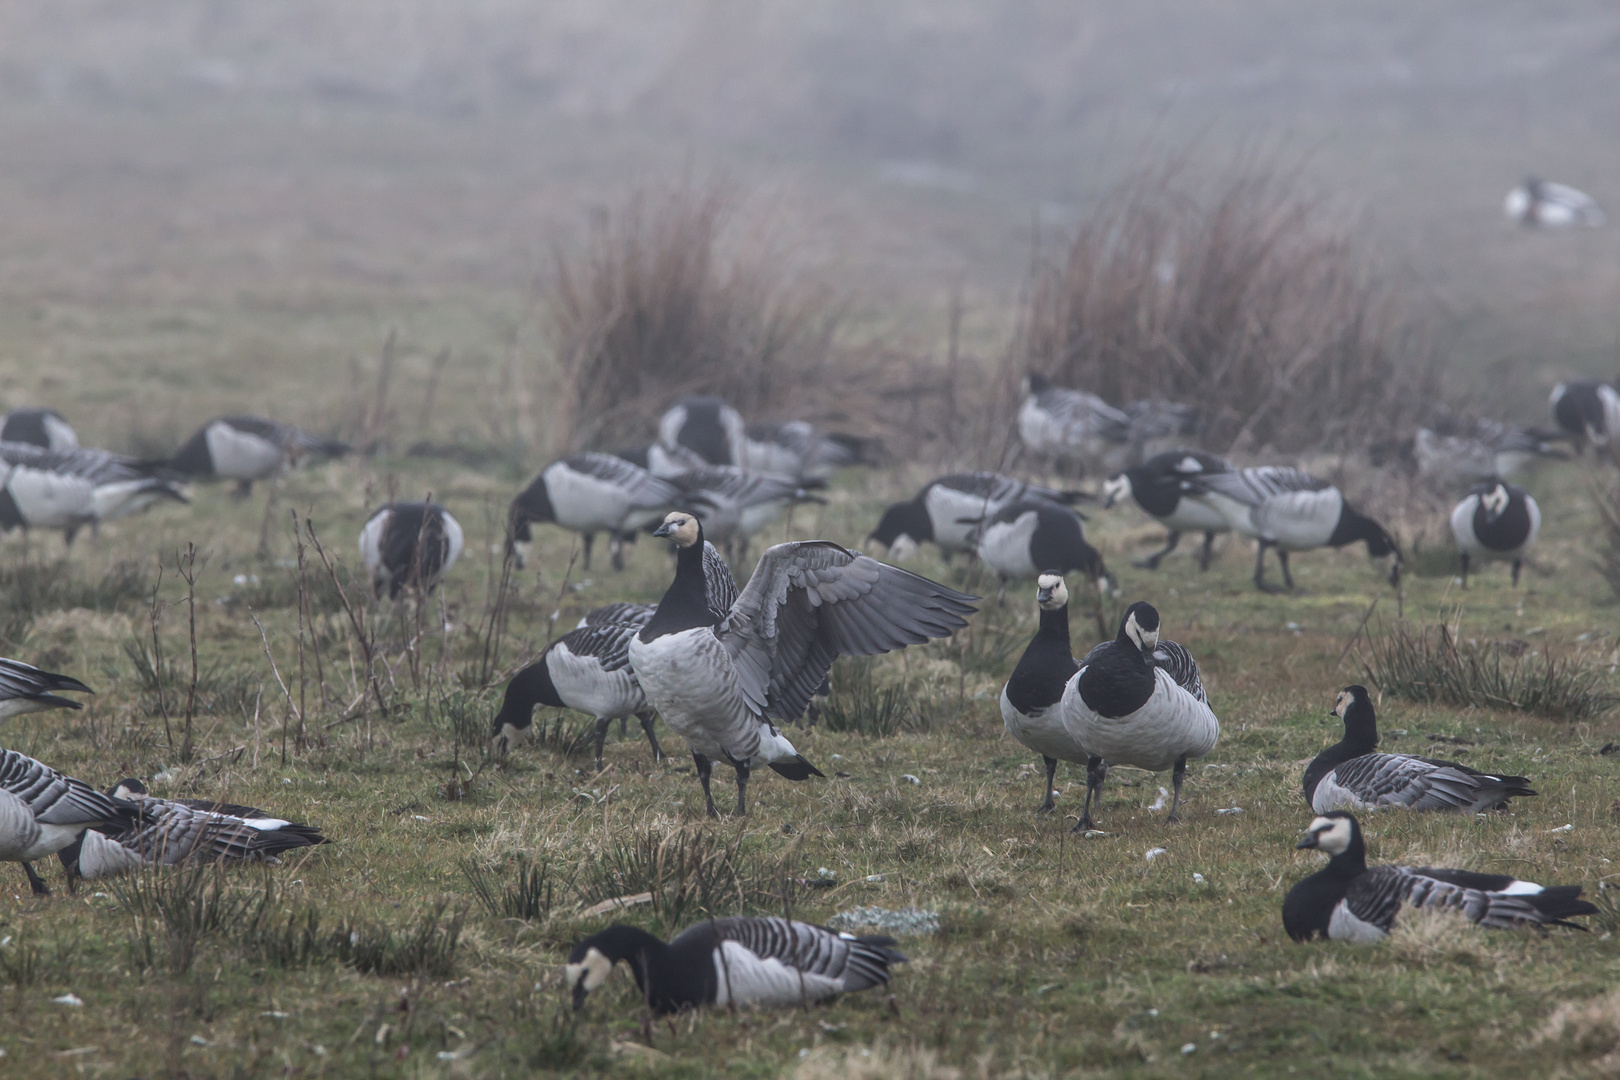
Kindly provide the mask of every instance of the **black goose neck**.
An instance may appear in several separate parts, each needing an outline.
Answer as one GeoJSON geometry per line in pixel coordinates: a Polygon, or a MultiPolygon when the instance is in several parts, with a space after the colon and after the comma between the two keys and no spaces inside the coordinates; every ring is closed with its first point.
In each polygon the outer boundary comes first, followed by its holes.
{"type": "Polygon", "coordinates": [[[634,962],[638,957],[644,955],[650,958],[661,957],[670,949],[665,942],[644,929],[626,924],[615,924],[582,942],[575,952],[582,956],[586,950],[593,948],[614,963],[625,961],[630,962],[633,969],[637,969],[639,982],[639,965],[634,962]]]}
{"type": "Polygon", "coordinates": [[[1341,879],[1354,878],[1366,872],[1366,854],[1363,840],[1358,829],[1353,835],[1350,844],[1345,851],[1331,857],[1327,866],[1323,872],[1330,876],[1341,879]]]}
{"type": "Polygon", "coordinates": [[[1376,749],[1378,742],[1375,710],[1369,699],[1357,698],[1344,711],[1344,736],[1339,745],[1360,754],[1370,753],[1376,749]]]}
{"type": "Polygon", "coordinates": [[[700,524],[696,541],[689,546],[677,548],[675,576],[658,605],[653,617],[642,629],[639,638],[646,643],[664,635],[705,626],[715,626],[722,620],[709,606],[707,591],[707,577],[704,566],[704,538],[700,524]]]}
{"type": "Polygon", "coordinates": [[[1060,642],[1067,648],[1070,643],[1070,635],[1068,606],[1066,604],[1057,608],[1041,610],[1037,638],[1060,642]]]}

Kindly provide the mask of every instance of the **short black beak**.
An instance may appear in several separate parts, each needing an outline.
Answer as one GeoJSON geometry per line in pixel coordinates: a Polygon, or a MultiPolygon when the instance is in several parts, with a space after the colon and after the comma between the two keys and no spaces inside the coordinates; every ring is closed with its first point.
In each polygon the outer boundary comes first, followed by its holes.
{"type": "Polygon", "coordinates": [[[1296,850],[1303,849],[1313,849],[1318,847],[1318,839],[1315,833],[1309,833],[1302,838],[1296,845],[1296,850]]]}
{"type": "Polygon", "coordinates": [[[671,526],[666,522],[654,529],[651,535],[656,538],[668,538],[671,534],[671,526]]]}
{"type": "Polygon", "coordinates": [[[1107,510],[1112,508],[1116,501],[1116,497],[1111,493],[1105,497],[1103,504],[1103,509],[1107,510]]]}

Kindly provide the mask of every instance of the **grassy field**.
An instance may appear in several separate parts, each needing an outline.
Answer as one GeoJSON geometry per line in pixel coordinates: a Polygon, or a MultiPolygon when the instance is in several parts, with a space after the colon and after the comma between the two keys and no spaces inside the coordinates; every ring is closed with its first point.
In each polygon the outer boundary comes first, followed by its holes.
{"type": "MultiPolygon", "coordinates": [[[[1031,588],[1017,585],[957,640],[835,670],[834,717],[792,738],[832,779],[757,784],[748,819],[707,823],[689,759],[654,764],[638,732],[611,739],[601,775],[579,746],[587,718],[548,719],[546,740],[491,761],[482,742],[501,684],[483,685],[496,523],[521,475],[424,459],[374,457],[303,472],[245,504],[216,488],[83,540],[63,562],[56,537],[6,541],[1,599],[7,654],[80,676],[99,691],[85,710],[10,721],[5,743],[101,786],[134,774],[160,794],[228,797],[321,825],[334,842],[279,867],[101,883],[67,896],[59,866],[40,864],[58,895],[34,900],[11,867],[0,903],[0,1043],[8,1076],[680,1075],[796,1076],[1339,1075],[1533,1076],[1606,1069],[1620,1038],[1620,1005],[1604,997],[1620,965],[1620,912],[1609,906],[1588,933],[1490,934],[1444,921],[1417,921],[1377,948],[1291,944],[1280,929],[1281,896],[1320,859],[1292,848],[1310,815],[1297,787],[1304,762],[1338,735],[1326,713],[1339,686],[1365,679],[1354,637],[1373,599],[1372,632],[1396,620],[1456,622],[1464,639],[1512,641],[1596,667],[1613,690],[1615,606],[1595,568],[1590,464],[1565,465],[1530,480],[1546,511],[1545,542],[1517,592],[1497,566],[1461,593],[1447,576],[1409,576],[1401,603],[1360,553],[1314,553],[1295,560],[1298,596],[1267,598],[1251,589],[1252,552],[1229,542],[1207,575],[1181,554],[1154,575],[1129,567],[1159,535],[1131,508],[1093,514],[1091,530],[1130,599],[1148,598],[1200,660],[1224,731],[1218,749],[1192,768],[1181,825],[1150,809],[1167,777],[1116,769],[1091,839],[1068,834],[1085,787],[1079,770],[1060,771],[1060,818],[1038,818],[1039,760],[1003,735],[996,695],[1035,624],[1031,588]],[[584,914],[591,903],[646,890],[656,899],[621,915],[664,934],[708,912],[784,912],[817,922],[862,905],[937,911],[939,933],[909,938],[890,990],[804,1011],[700,1015],[648,1026],[623,970],[573,1018],[560,986],[568,946],[614,917],[584,914]],[[300,672],[293,510],[309,514],[355,604],[353,541],[368,506],[389,489],[443,499],[467,526],[468,552],[418,623],[411,611],[367,613],[387,716],[367,701],[362,646],[313,549],[305,579],[315,614],[300,672]],[[190,673],[186,593],[175,555],[196,541],[197,702],[191,760],[181,760],[190,673]],[[266,642],[294,702],[303,701],[305,738],[266,656],[266,642]],[[155,589],[162,660],[153,664],[151,598],[155,589]]],[[[1620,856],[1610,743],[1620,719],[1588,723],[1384,699],[1384,745],[1532,776],[1541,795],[1480,819],[1386,814],[1366,823],[1373,860],[1437,862],[1598,889],[1620,856]]],[[[532,569],[518,575],[494,669],[508,674],[588,607],[619,598],[656,599],[671,569],[661,543],[642,541],[625,573],[578,567],[571,535],[542,529],[532,569]]],[[[772,532],[859,543],[883,503],[926,478],[917,468],[840,477],[831,505],[772,532]]],[[[927,557],[918,569],[993,596],[995,584],[927,557]]],[[[1095,621],[1075,611],[1076,650],[1096,639],[1095,621]]]]}

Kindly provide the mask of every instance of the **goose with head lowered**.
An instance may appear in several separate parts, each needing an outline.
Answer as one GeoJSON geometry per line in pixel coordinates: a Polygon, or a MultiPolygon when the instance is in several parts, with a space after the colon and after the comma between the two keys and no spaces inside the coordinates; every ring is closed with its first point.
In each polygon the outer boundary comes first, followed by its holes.
{"type": "Polygon", "coordinates": [[[1165,526],[1168,531],[1163,549],[1134,564],[1145,569],[1156,570],[1163,558],[1175,550],[1184,532],[1203,532],[1204,540],[1199,557],[1200,570],[1207,570],[1211,558],[1215,535],[1231,530],[1225,516],[1205,503],[1186,496],[1183,490],[1184,479],[1202,472],[1231,472],[1230,464],[1216,455],[1183,448],[1155,455],[1138,466],[1118,472],[1106,480],[1103,489],[1103,509],[1110,509],[1123,498],[1132,498],[1141,510],[1165,526]]]}
{"type": "Polygon", "coordinates": [[[139,513],[162,499],[189,502],[179,477],[161,464],[144,463],[106,450],[84,448],[60,452],[27,444],[0,442],[0,530],[60,529],[69,545],[79,529],[139,513]]]}
{"type": "Polygon", "coordinates": [[[65,775],[39,761],[15,751],[0,749],[0,861],[22,863],[34,896],[49,895],[49,890],[30,863],[72,845],[87,828],[109,826],[121,828],[134,827],[143,816],[138,805],[102,794],[84,782],[65,775]]]}
{"type": "Polygon", "coordinates": [[[908,959],[893,948],[895,940],[884,936],[857,936],[794,920],[773,917],[746,916],[710,919],[693,925],[667,943],[640,928],[618,923],[581,941],[571,950],[564,977],[575,1010],[581,1009],[588,995],[601,987],[619,962],[627,963],[648,1008],[658,1017],[706,1006],[765,1007],[802,1006],[888,984],[891,966],[908,959]]]}
{"type": "Polygon", "coordinates": [[[1096,395],[1085,391],[1055,386],[1044,374],[1030,373],[1023,381],[1025,396],[1017,417],[1017,430],[1023,447],[1038,458],[1050,461],[1075,461],[1085,466],[1094,466],[1103,460],[1104,455],[1126,443],[1131,429],[1131,417],[1123,410],[1115,408],[1096,395]]]}
{"type": "Polygon", "coordinates": [[[526,563],[534,523],[550,523],[582,535],[584,566],[588,571],[596,532],[608,533],[613,569],[623,570],[623,542],[634,539],[637,530],[654,524],[674,505],[678,490],[671,484],[617,455],[585,452],[550,463],[513,501],[510,510],[507,545],[520,568],[526,563]]]}
{"type": "Polygon", "coordinates": [[[867,441],[850,435],[824,433],[805,420],[777,423],[750,424],[746,428],[744,456],[740,464],[751,470],[788,475],[800,479],[829,479],[839,468],[870,464],[867,441]]]}
{"type": "Polygon", "coordinates": [[[1188,758],[1205,757],[1218,743],[1220,725],[1209,704],[1195,660],[1184,647],[1160,637],[1160,615],[1152,605],[1138,600],[1126,609],[1116,638],[1092,648],[1066,685],[1060,707],[1064,726],[1076,743],[1089,751],[1087,805],[1075,830],[1082,832],[1093,827],[1088,808],[1107,771],[1104,763],[1128,765],[1154,772],[1172,769],[1174,795],[1167,821],[1176,823],[1188,758]]]}
{"type": "Polygon", "coordinates": [[[1370,557],[1395,556],[1389,575],[1390,584],[1398,587],[1402,556],[1394,539],[1382,525],[1356,510],[1335,486],[1292,467],[1265,466],[1220,472],[1201,472],[1184,478],[1184,493],[1220,513],[1233,530],[1258,542],[1254,583],[1262,592],[1275,593],[1282,590],[1265,582],[1264,575],[1266,549],[1276,549],[1287,590],[1295,588],[1288,562],[1288,553],[1365,542],[1370,557]]]}
{"type": "Polygon", "coordinates": [[[1049,570],[1037,578],[1038,628],[1001,693],[1000,706],[1006,731],[1017,741],[1042,756],[1045,772],[1043,801],[1037,812],[1048,813],[1054,809],[1054,779],[1059,760],[1086,765],[1093,756],[1073,738],[1062,721],[1061,704],[1066,684],[1078,668],[1071,651],[1068,612],[1068,594],[1062,574],[1049,570]]]}
{"type": "Polygon", "coordinates": [[[457,560],[463,548],[463,531],[456,519],[439,503],[415,501],[390,503],[376,510],[363,527],[359,539],[359,549],[377,597],[386,593],[392,601],[408,589],[424,595],[430,594],[457,560]]]}
{"type": "Polygon", "coordinates": [[[254,482],[271,478],[290,467],[295,467],[312,458],[336,458],[348,454],[351,447],[342,441],[318,436],[294,425],[258,416],[239,415],[219,417],[208,421],[181,446],[167,464],[176,471],[199,480],[215,479],[236,481],[235,498],[249,497],[254,482]]]}
{"type": "Polygon", "coordinates": [[[975,553],[978,521],[993,517],[1012,503],[1035,500],[1067,505],[1089,497],[1081,491],[1060,491],[991,472],[952,473],[932,480],[910,500],[890,505],[866,540],[870,549],[878,552],[879,545],[888,560],[902,563],[913,556],[921,543],[932,542],[938,547],[948,564],[956,553],[975,553]]]}
{"type": "Polygon", "coordinates": [[[1568,185],[1546,181],[1532,175],[1510,191],[1504,201],[1504,212],[1511,219],[1528,228],[1549,229],[1554,230],[1587,227],[1601,227],[1605,221],[1605,214],[1591,196],[1568,185]]]}
{"type": "Polygon", "coordinates": [[[680,399],[660,417],[658,441],[667,451],[676,452],[683,449],[694,453],[707,463],[713,465],[744,466],[748,455],[746,428],[740,413],[721,398],[711,395],[689,395],[680,399]]]}
{"type": "Polygon", "coordinates": [[[1458,763],[1412,755],[1377,753],[1378,740],[1375,709],[1365,687],[1355,684],[1342,689],[1330,714],[1344,719],[1343,740],[1321,752],[1304,771],[1303,784],[1305,799],[1319,813],[1342,809],[1361,810],[1397,807],[1418,811],[1447,811],[1474,813],[1503,806],[1513,797],[1536,796],[1527,776],[1486,774],[1458,763]]]}
{"type": "Polygon", "coordinates": [[[1572,440],[1578,454],[1582,452],[1589,442],[1600,451],[1609,449],[1612,440],[1620,430],[1620,391],[1607,382],[1595,379],[1578,379],[1558,383],[1552,391],[1549,404],[1553,419],[1572,440]]]}
{"type": "Polygon", "coordinates": [[[704,527],[696,515],[676,510],[653,534],[670,540],[677,549],[675,576],[652,618],[630,643],[630,663],[650,704],[689,745],[704,790],[707,813],[718,817],[710,791],[711,766],[717,758],[735,767],[738,786],[737,814],[746,813],[746,785],[752,769],[765,764],[793,781],[823,774],[803,758],[772,721],[791,722],[800,716],[838,655],[872,655],[944,637],[964,627],[976,598],[823,540],[779,544],[764,551],[746,586],[723,619],[716,616],[704,564],[704,527]]]}
{"type": "Polygon", "coordinates": [[[1046,569],[1062,574],[1072,571],[1081,571],[1104,592],[1110,587],[1101,554],[1086,541],[1080,516],[1070,507],[1041,500],[1026,500],[1008,505],[986,520],[974,524],[978,530],[976,550],[980,560],[1001,580],[997,603],[1003,603],[1008,581],[1034,579],[1046,569]]]}
{"type": "Polygon", "coordinates": [[[1331,857],[1326,867],[1296,883],[1285,897],[1282,913],[1285,930],[1294,941],[1305,942],[1320,938],[1368,945],[1386,937],[1394,928],[1402,907],[1455,912],[1487,929],[1560,926],[1579,927],[1568,919],[1599,913],[1592,903],[1579,899],[1583,888],[1579,885],[1546,887],[1500,874],[1488,874],[1455,869],[1390,865],[1367,867],[1365,843],[1357,819],[1345,811],[1334,811],[1315,818],[1297,848],[1319,850],[1331,857]]]}
{"type": "Polygon", "coordinates": [[[1459,551],[1462,585],[1465,589],[1473,559],[1510,561],[1512,585],[1517,587],[1524,558],[1538,536],[1541,516],[1537,502],[1521,487],[1494,478],[1470,488],[1469,494],[1453,509],[1450,523],[1459,551]]]}
{"type": "MultiPolygon", "coordinates": [[[[538,660],[518,672],[507,685],[502,706],[493,721],[492,740],[503,754],[525,741],[532,729],[533,709],[538,706],[577,710],[595,716],[595,766],[600,771],[606,736],[612,720],[635,716],[646,734],[656,762],[664,757],[654,731],[654,714],[629,663],[629,642],[656,613],[655,605],[619,603],[591,611],[575,629],[547,647],[538,660]]],[[[726,563],[712,544],[704,544],[704,567],[713,616],[722,620],[737,596],[737,588],[726,563]]]]}
{"type": "Polygon", "coordinates": [[[59,411],[46,407],[26,407],[12,410],[0,417],[0,441],[23,443],[58,452],[77,450],[81,446],[76,432],[59,411]]]}

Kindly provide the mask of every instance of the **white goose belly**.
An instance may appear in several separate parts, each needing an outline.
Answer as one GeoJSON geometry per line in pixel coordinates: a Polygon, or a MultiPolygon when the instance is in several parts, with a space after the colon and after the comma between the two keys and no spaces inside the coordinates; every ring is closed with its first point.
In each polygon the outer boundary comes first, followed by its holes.
{"type": "Polygon", "coordinates": [[[1231,530],[1231,525],[1223,514],[1210,506],[1190,498],[1180,498],[1175,508],[1171,513],[1157,519],[1167,527],[1177,531],[1225,532],[1231,530]]]}
{"type": "Polygon", "coordinates": [[[1004,689],[1000,701],[1006,731],[1023,745],[1041,755],[1064,761],[1085,763],[1091,754],[1072,737],[1062,722],[1061,701],[1027,714],[1022,713],[1011,704],[1004,689]]]}
{"type": "Polygon", "coordinates": [[[617,527],[632,510],[630,500],[624,490],[618,486],[590,475],[577,472],[564,465],[549,470],[546,479],[546,490],[559,526],[576,531],[593,531],[617,527]]]}
{"type": "Polygon", "coordinates": [[[10,472],[7,488],[23,519],[30,527],[59,528],[86,522],[95,517],[94,484],[83,478],[19,466],[10,472]]]}
{"type": "Polygon", "coordinates": [[[1042,569],[1035,566],[1030,551],[1030,545],[1039,521],[1036,511],[1028,511],[1011,523],[998,522],[985,527],[978,545],[978,554],[982,561],[1003,579],[1016,580],[1034,578],[1042,569]]]}
{"type": "Polygon", "coordinates": [[[280,470],[284,461],[284,452],[281,446],[265,437],[238,430],[223,422],[216,422],[207,429],[205,439],[215,474],[223,478],[239,480],[257,480],[267,478],[280,470]]]}
{"type": "Polygon", "coordinates": [[[1326,545],[1333,535],[1343,514],[1344,500],[1338,489],[1329,488],[1318,491],[1303,491],[1287,492],[1270,497],[1252,511],[1251,516],[1262,537],[1285,550],[1309,550],[1326,545]]]}
{"type": "Polygon", "coordinates": [[[1116,765],[1129,765],[1157,772],[1171,768],[1180,756],[1201,757],[1213,750],[1219,737],[1219,723],[1210,707],[1185,691],[1162,669],[1155,669],[1156,688],[1148,701],[1134,712],[1115,718],[1104,717],[1087,706],[1079,692],[1079,673],[1067,683],[1060,707],[1065,726],[1072,738],[1091,752],[1116,765]]]}
{"type": "Polygon", "coordinates": [[[30,807],[21,799],[9,791],[0,789],[0,861],[21,861],[31,857],[28,853],[39,843],[41,829],[30,807]]]}
{"type": "Polygon", "coordinates": [[[971,521],[965,523],[959,519],[975,519],[994,514],[1002,504],[989,499],[936,484],[929,489],[924,499],[924,505],[932,523],[935,544],[944,552],[970,552],[975,549],[969,535],[974,527],[971,521]]]}
{"type": "Polygon", "coordinates": [[[738,689],[732,658],[709,626],[662,635],[647,643],[638,636],[630,643],[629,660],[648,703],[656,708],[669,727],[683,737],[693,751],[710,758],[731,759],[751,766],[775,759],[762,744],[762,733],[768,725],[751,715],[738,689]]]}
{"type": "Polygon", "coordinates": [[[1212,491],[1195,497],[1183,496],[1180,506],[1185,506],[1189,504],[1202,506],[1223,522],[1225,528],[1249,537],[1257,537],[1259,533],[1252,516],[1253,506],[1221,493],[1212,491]]]}

